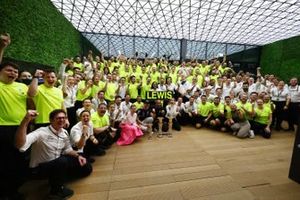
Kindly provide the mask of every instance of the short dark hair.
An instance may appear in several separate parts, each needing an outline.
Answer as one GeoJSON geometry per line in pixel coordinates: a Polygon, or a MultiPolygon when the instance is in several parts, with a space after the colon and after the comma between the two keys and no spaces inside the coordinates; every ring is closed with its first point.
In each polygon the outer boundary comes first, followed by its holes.
{"type": "Polygon", "coordinates": [[[66,114],[65,110],[61,109],[56,109],[52,111],[49,115],[49,120],[52,121],[53,121],[56,116],[60,113],[64,113],[66,116],[66,114]]]}
{"type": "Polygon", "coordinates": [[[100,107],[100,106],[104,105],[107,109],[107,105],[104,103],[100,103],[98,106],[99,109],[100,107]]]}
{"type": "Polygon", "coordinates": [[[9,66],[13,67],[15,69],[19,70],[19,66],[16,64],[12,62],[2,62],[4,63],[0,64],[0,70],[1,70],[6,67],[9,66]]]}
{"type": "Polygon", "coordinates": [[[54,69],[44,69],[43,72],[44,70],[44,74],[54,73],[56,76],[54,69]]]}

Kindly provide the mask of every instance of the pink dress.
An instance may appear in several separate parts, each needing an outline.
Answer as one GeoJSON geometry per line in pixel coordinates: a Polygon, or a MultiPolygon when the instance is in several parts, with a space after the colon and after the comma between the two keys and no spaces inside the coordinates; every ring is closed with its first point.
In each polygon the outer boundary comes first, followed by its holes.
{"type": "Polygon", "coordinates": [[[126,114],[126,119],[120,125],[121,129],[121,135],[117,142],[118,145],[128,145],[134,142],[134,140],[138,137],[142,136],[143,134],[142,130],[139,128],[136,122],[137,114],[135,113],[132,115],[129,111],[127,115],[126,114]]]}

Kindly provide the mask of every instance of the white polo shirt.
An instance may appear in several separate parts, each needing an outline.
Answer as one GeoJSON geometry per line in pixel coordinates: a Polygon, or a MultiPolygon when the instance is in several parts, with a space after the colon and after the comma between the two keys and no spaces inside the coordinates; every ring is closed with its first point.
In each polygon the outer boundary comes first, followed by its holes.
{"type": "Polygon", "coordinates": [[[294,87],[290,86],[288,87],[289,93],[291,100],[292,103],[300,103],[300,89],[299,85],[298,85],[294,87]]]}
{"type": "Polygon", "coordinates": [[[58,133],[51,125],[46,127],[42,127],[26,135],[26,141],[24,145],[20,149],[20,151],[24,152],[32,145],[30,164],[28,165],[32,168],[37,167],[41,163],[48,162],[60,157],[62,154],[66,154],[73,151],[70,143],[70,139],[66,130],[64,129],[59,130],[58,133]]]}
{"type": "MultiPolygon", "coordinates": [[[[75,143],[79,142],[82,135],[83,126],[81,121],[79,122],[75,125],[72,128],[70,132],[70,137],[72,145],[76,146],[75,145],[75,143]]],[[[86,141],[92,134],[93,136],[93,125],[91,121],[90,120],[88,127],[88,137],[84,140],[86,141]]],[[[82,153],[83,153],[83,149],[85,147],[82,147],[82,148],[77,150],[77,152],[82,153]]]]}
{"type": "Polygon", "coordinates": [[[271,100],[274,101],[286,101],[289,94],[289,91],[285,88],[284,88],[281,90],[280,91],[277,87],[273,87],[275,88],[272,88],[270,92],[271,94],[271,100]]]}

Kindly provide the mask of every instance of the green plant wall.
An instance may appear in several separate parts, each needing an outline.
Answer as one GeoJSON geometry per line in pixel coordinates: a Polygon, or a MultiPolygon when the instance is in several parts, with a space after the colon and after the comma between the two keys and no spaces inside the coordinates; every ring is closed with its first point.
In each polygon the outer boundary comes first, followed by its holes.
{"type": "Polygon", "coordinates": [[[290,39],[283,40],[266,45],[262,47],[261,62],[260,62],[262,69],[263,74],[274,74],[284,80],[289,80],[292,76],[300,77],[300,36],[289,38],[290,39]]]}
{"type": "Polygon", "coordinates": [[[95,53],[99,53],[92,44],[77,31],[72,25],[54,6],[49,0],[0,0],[0,32],[2,33],[6,32],[10,33],[12,41],[11,45],[5,51],[4,57],[12,59],[41,64],[54,67],[58,67],[64,57],[73,57],[77,55],[87,54],[82,49],[86,50],[92,49],[95,53]]]}

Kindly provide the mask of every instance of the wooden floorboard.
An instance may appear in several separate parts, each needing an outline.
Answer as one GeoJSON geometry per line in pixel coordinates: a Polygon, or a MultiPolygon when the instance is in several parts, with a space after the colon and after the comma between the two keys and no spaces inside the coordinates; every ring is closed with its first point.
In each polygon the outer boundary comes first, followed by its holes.
{"type": "MultiPolygon", "coordinates": [[[[133,144],[128,146],[119,146],[115,145],[102,157],[96,157],[96,161],[93,165],[94,169],[92,175],[86,178],[72,182],[69,186],[76,192],[71,199],[75,200],[79,199],[112,200],[118,199],[131,200],[182,200],[187,199],[210,200],[269,200],[273,199],[286,200],[300,199],[300,185],[288,179],[288,174],[295,134],[290,132],[274,132],[272,138],[268,140],[258,136],[254,139],[238,139],[226,133],[222,133],[206,129],[197,130],[191,127],[184,127],[182,131],[174,133],[172,138],[165,137],[161,138],[154,137],[150,140],[146,137],[141,138],[133,144]]],[[[43,199],[48,192],[47,181],[33,181],[25,184],[22,190],[30,200],[43,199]]]]}

